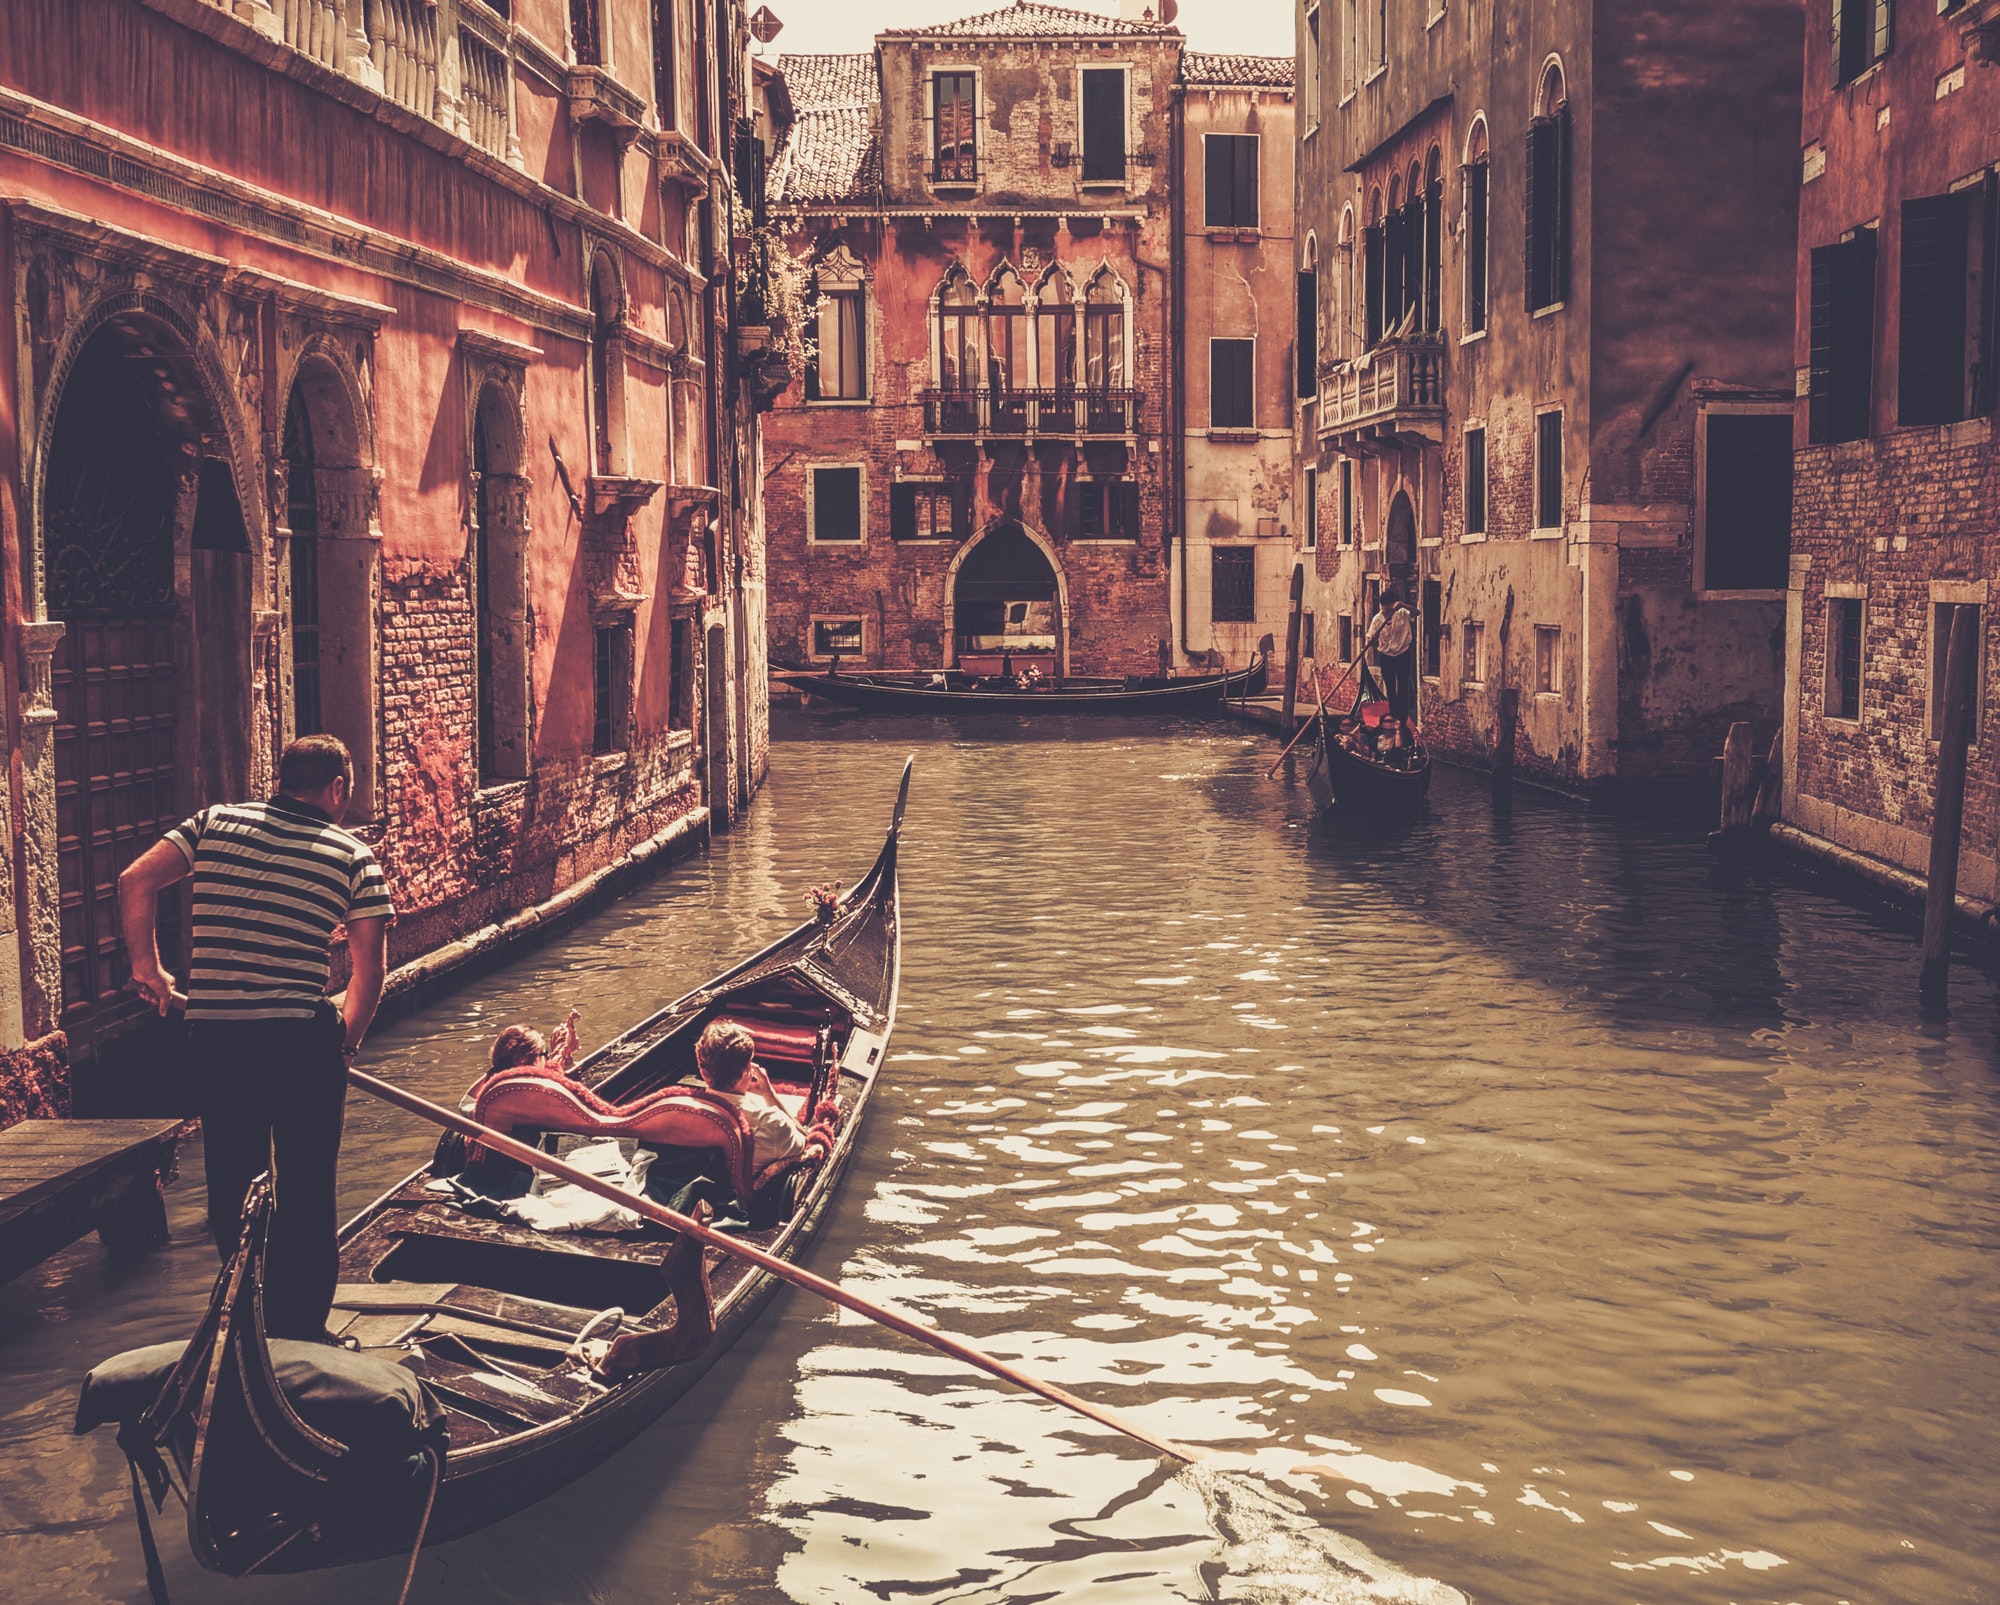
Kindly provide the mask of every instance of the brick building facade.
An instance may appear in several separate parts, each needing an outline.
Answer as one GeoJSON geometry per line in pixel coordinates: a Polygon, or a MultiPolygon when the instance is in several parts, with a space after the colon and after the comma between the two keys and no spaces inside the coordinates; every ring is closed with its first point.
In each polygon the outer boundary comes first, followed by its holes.
{"type": "Polygon", "coordinates": [[[1806,28],[1795,359],[1799,394],[1785,734],[1785,820],[1811,835],[1920,876],[1927,869],[1944,655],[1954,607],[1980,609],[1979,712],[1967,778],[1959,888],[1980,901],[2000,900],[2000,781],[1988,757],[1993,626],[1987,608],[2000,516],[1994,433],[1996,314],[2000,314],[2000,69],[2000,6],[1986,0],[1939,15],[1928,5],[1860,10],[1848,0],[1813,0],[1806,28]]]}
{"type": "Polygon", "coordinates": [[[1578,792],[1703,781],[1729,722],[1746,718],[1768,736],[1781,709],[1788,459],[1781,434],[1792,380],[1783,336],[1790,314],[1797,178],[1779,158],[1797,102],[1798,7],[1783,0],[1664,8],[1638,3],[1411,7],[1311,0],[1300,11],[1299,261],[1317,305],[1310,391],[1298,417],[1299,496],[1312,496],[1319,542],[1309,595],[1321,660],[1339,666],[1357,652],[1380,587],[1398,581],[1419,617],[1420,708],[1432,742],[1443,754],[1479,765],[1493,752],[1502,689],[1519,692],[1517,751],[1521,772],[1578,792]]]}
{"type": "Polygon", "coordinates": [[[0,254],[13,314],[0,338],[0,484],[10,837],[0,860],[0,1042],[21,1074],[0,1088],[0,1118],[64,1105],[61,1062],[112,1058],[147,1026],[126,991],[112,883],[163,827],[206,803],[267,793],[282,743],[315,728],[343,736],[358,760],[351,823],[381,856],[401,912],[390,955],[398,963],[532,906],[650,842],[695,841],[749,795],[766,761],[756,425],[725,345],[732,203],[718,166],[746,94],[747,36],[739,7],[618,0],[21,0],[0,10],[0,254]]]}
{"type": "MultiPolygon", "coordinates": [[[[784,105],[773,107],[769,203],[801,282],[802,376],[765,419],[773,658],[903,668],[1040,666],[1053,675],[1151,674],[1208,658],[1207,640],[1189,648],[1174,582],[1185,519],[1181,300],[1186,132],[1182,116],[1183,39],[1132,6],[1136,21],[1024,1],[1002,10],[877,37],[872,54],[781,57],[784,105]]],[[[1282,63],[1219,73],[1210,103],[1249,123],[1283,102],[1282,63]]],[[[1277,362],[1289,351],[1290,291],[1282,284],[1262,315],[1277,362]]],[[[1257,634],[1282,626],[1282,583],[1265,588],[1257,634]]],[[[1260,532],[1230,501],[1232,526],[1253,546],[1260,532]]],[[[1260,253],[1252,224],[1231,247],[1253,262],[1260,253]]],[[[1243,493],[1283,511],[1283,487],[1243,493]]],[[[1240,664],[1247,644],[1225,637],[1213,644],[1240,664]]]]}

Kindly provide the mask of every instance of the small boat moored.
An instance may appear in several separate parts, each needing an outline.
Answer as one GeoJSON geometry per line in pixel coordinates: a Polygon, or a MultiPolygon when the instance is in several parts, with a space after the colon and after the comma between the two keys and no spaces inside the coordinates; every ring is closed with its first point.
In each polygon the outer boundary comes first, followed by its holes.
{"type": "Polygon", "coordinates": [[[923,675],[786,672],[774,677],[807,694],[868,712],[1002,712],[1018,714],[1189,712],[1264,693],[1269,663],[1261,654],[1245,669],[1218,675],[1182,678],[1135,676],[1124,680],[1064,678],[1024,689],[1017,676],[974,677],[952,670],[923,675]]]}

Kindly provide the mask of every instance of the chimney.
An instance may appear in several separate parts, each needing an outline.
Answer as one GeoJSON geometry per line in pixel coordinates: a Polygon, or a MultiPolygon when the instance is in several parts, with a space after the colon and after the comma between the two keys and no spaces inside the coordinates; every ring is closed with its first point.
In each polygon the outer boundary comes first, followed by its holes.
{"type": "Polygon", "coordinates": [[[1119,15],[1121,20],[1146,25],[1157,23],[1160,0],[1119,0],[1119,15]]]}

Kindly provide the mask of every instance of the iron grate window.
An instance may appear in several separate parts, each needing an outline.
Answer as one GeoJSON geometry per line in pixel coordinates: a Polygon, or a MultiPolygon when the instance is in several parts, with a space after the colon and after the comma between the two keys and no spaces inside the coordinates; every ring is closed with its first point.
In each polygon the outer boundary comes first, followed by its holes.
{"type": "Polygon", "coordinates": [[[1211,552],[1211,621],[1216,622],[1253,622],[1256,618],[1254,588],[1254,547],[1214,547],[1211,552]]]}
{"type": "Polygon", "coordinates": [[[977,182],[976,74],[966,73],[939,73],[933,78],[934,182],[948,184],[972,184],[977,182]]]}
{"type": "Polygon", "coordinates": [[[1864,643],[1863,628],[1865,602],[1860,598],[1829,598],[1828,603],[1827,677],[1825,711],[1828,717],[1852,720],[1860,718],[1864,643]]]}

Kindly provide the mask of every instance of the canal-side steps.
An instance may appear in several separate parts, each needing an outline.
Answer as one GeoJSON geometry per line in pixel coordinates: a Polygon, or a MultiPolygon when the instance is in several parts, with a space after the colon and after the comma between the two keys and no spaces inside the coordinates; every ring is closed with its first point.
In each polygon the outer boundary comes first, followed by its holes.
{"type": "Polygon", "coordinates": [[[162,1188],[175,1177],[178,1146],[197,1126],[195,1119],[28,1119],[0,1132],[0,1283],[9,1280],[94,1230],[113,1253],[153,1248],[167,1239],[168,1230],[162,1188]]]}

